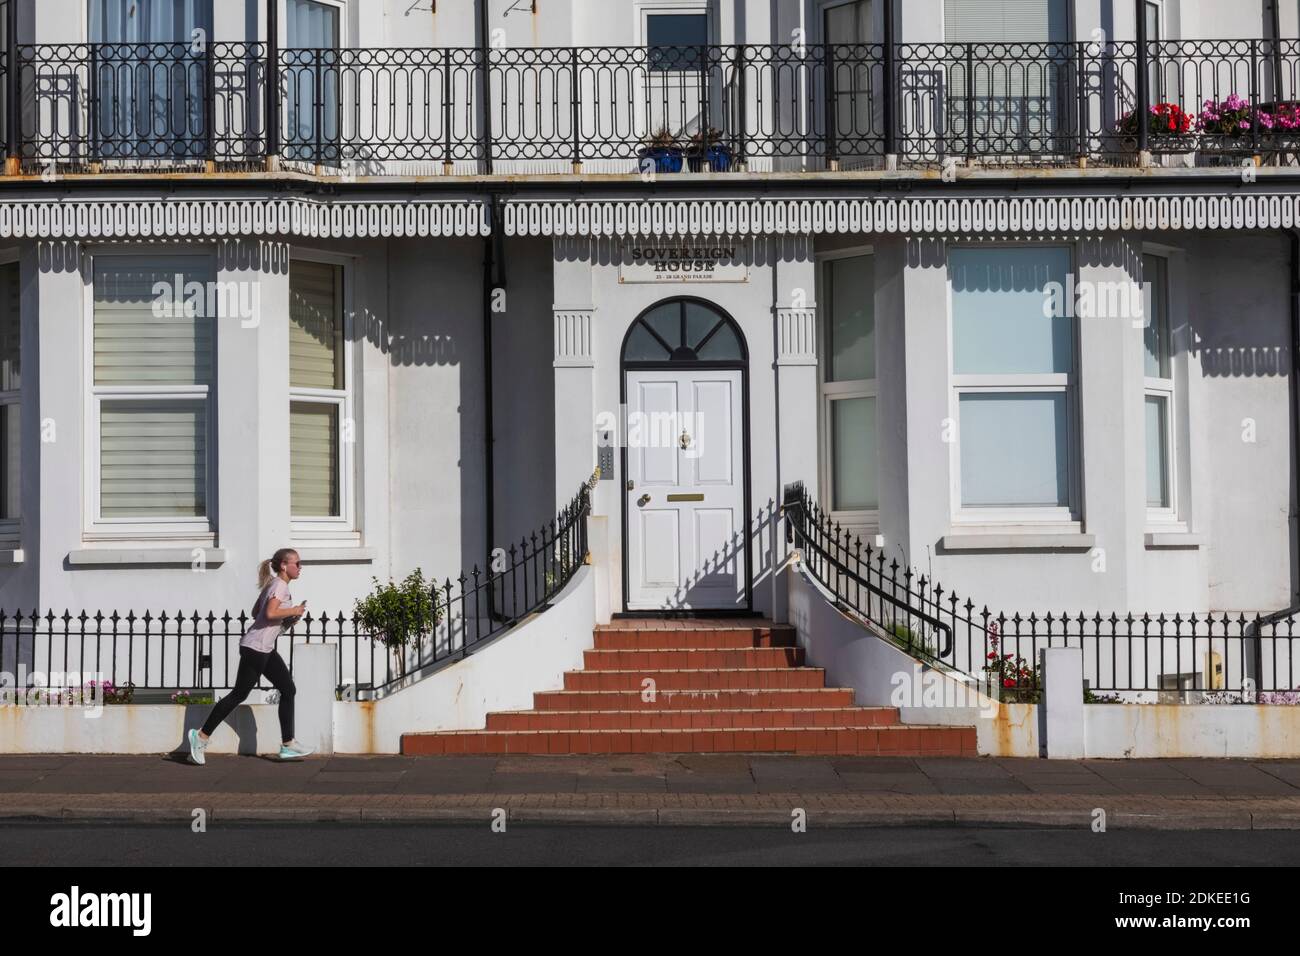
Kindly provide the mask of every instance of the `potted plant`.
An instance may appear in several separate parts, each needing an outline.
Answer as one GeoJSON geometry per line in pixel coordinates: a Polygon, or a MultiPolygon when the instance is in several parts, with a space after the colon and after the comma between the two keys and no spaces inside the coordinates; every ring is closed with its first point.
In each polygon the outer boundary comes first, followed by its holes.
{"type": "MultiPolygon", "coordinates": [[[[1152,152],[1190,152],[1196,148],[1197,138],[1193,130],[1195,116],[1173,103],[1163,102],[1149,106],[1145,120],[1148,136],[1148,146],[1152,152]]],[[[1135,110],[1121,116],[1115,128],[1125,147],[1131,151],[1137,150],[1141,119],[1135,110]]]]}
{"type": "Polygon", "coordinates": [[[675,136],[666,127],[662,127],[650,137],[637,153],[643,169],[647,160],[653,161],[655,173],[675,173],[681,171],[683,162],[683,152],[677,144],[675,136]]]}
{"type": "Polygon", "coordinates": [[[417,568],[399,583],[390,580],[386,585],[373,578],[374,589],[370,595],[356,601],[354,612],[357,627],[382,643],[393,652],[397,674],[401,676],[407,674],[406,649],[411,644],[417,645],[422,637],[432,632],[441,618],[442,609],[435,598],[432,586],[423,577],[421,569],[417,568]]]}
{"type": "Polygon", "coordinates": [[[723,140],[723,135],[720,130],[711,127],[705,130],[701,130],[692,135],[687,152],[687,161],[692,172],[698,172],[707,169],[714,172],[726,172],[732,164],[732,150],[723,140]]]}

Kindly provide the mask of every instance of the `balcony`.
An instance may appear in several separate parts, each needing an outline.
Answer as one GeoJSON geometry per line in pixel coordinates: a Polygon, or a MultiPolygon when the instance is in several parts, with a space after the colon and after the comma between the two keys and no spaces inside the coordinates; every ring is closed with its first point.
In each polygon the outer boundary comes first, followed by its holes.
{"type": "Polygon", "coordinates": [[[1299,40],[1189,40],[1140,43],[761,45],[691,47],[270,49],[260,42],[213,43],[199,49],[181,43],[20,45],[6,50],[0,65],[9,173],[263,172],[269,168],[333,177],[677,173],[785,173],[942,167],[951,163],[1019,167],[1226,165],[1257,157],[1264,163],[1293,166],[1300,151],[1299,40]],[[1154,106],[1161,118],[1136,122],[1154,106]]]}

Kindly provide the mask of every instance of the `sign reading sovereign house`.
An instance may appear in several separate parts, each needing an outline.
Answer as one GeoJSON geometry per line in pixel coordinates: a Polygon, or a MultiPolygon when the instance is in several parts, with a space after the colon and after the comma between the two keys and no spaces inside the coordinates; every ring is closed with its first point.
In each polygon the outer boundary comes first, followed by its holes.
{"type": "Polygon", "coordinates": [[[619,264],[619,282],[624,283],[742,282],[748,280],[747,249],[742,245],[720,242],[671,241],[633,242],[623,244],[619,264]]]}

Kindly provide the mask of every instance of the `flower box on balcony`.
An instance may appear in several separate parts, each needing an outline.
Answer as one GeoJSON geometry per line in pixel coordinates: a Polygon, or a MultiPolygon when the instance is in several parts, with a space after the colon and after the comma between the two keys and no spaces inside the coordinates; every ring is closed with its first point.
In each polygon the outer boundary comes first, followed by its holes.
{"type": "Polygon", "coordinates": [[[721,131],[711,128],[706,131],[697,132],[691,138],[686,157],[689,168],[692,172],[710,171],[715,172],[726,172],[731,168],[733,157],[732,149],[723,142],[721,131]]]}
{"type": "MultiPolygon", "coordinates": [[[[1175,104],[1165,102],[1149,106],[1146,120],[1147,148],[1151,153],[1174,154],[1195,152],[1199,139],[1193,130],[1194,116],[1175,104]]],[[[1124,115],[1114,127],[1124,151],[1135,152],[1139,149],[1140,121],[1135,110],[1124,115]]]]}
{"type": "Polygon", "coordinates": [[[647,141],[638,151],[638,166],[642,172],[647,172],[647,166],[653,163],[653,173],[679,173],[683,166],[684,151],[677,145],[676,138],[666,129],[661,129],[651,137],[647,141]]]}

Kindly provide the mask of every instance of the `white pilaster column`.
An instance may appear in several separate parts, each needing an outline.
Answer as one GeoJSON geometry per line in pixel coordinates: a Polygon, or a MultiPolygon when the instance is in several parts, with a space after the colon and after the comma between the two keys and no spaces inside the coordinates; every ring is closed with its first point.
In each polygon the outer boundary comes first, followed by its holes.
{"type": "Polygon", "coordinates": [[[556,305],[554,309],[555,455],[555,490],[558,504],[562,505],[571,500],[579,485],[590,477],[595,467],[595,412],[593,334],[594,309],[590,308],[567,308],[556,305]]]}
{"type": "MultiPolygon", "coordinates": [[[[781,489],[792,482],[801,481],[816,495],[818,450],[816,305],[805,301],[802,305],[780,305],[776,306],[776,394],[779,455],[778,477],[781,489]]],[[[777,581],[772,598],[773,618],[779,621],[787,620],[788,595],[785,581],[777,581]]],[[[783,562],[787,553],[783,525],[777,525],[775,566],[783,562]]],[[[810,293],[813,285],[809,282],[804,293],[810,293]]]]}

